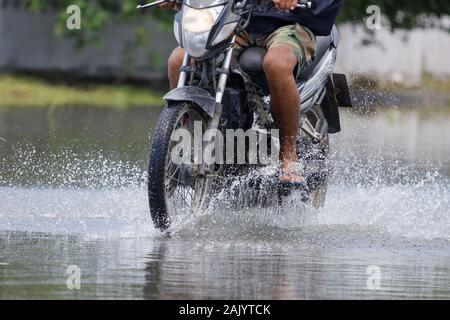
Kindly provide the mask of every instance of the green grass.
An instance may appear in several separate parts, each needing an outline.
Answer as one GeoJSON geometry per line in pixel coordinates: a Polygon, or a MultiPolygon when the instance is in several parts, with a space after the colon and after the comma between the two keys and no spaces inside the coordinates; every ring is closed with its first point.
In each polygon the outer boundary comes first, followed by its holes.
{"type": "Polygon", "coordinates": [[[83,84],[83,86],[71,86],[63,84],[54,84],[35,77],[0,74],[0,107],[54,107],[77,106],[107,107],[112,108],[145,107],[156,107],[162,105],[162,93],[156,92],[149,89],[137,88],[127,85],[115,85],[83,84]]]}
{"type": "Polygon", "coordinates": [[[391,80],[367,76],[361,75],[351,75],[347,77],[351,80],[351,84],[358,87],[364,88],[368,88],[376,90],[390,91],[407,90],[428,89],[439,92],[450,93],[450,78],[441,78],[433,76],[429,74],[423,74],[421,83],[417,84],[395,82],[391,80]]]}
{"type": "Polygon", "coordinates": [[[425,87],[429,88],[438,92],[449,93],[450,93],[450,79],[438,79],[429,75],[424,75],[423,79],[423,83],[425,87]]]}
{"type": "MultiPolygon", "coordinates": [[[[11,107],[61,107],[72,106],[103,107],[123,109],[131,107],[161,107],[163,103],[162,98],[163,94],[146,88],[115,84],[105,85],[86,83],[79,85],[56,84],[39,78],[34,76],[12,75],[8,74],[0,74],[0,108],[11,107]]],[[[427,89],[446,94],[450,94],[450,80],[438,80],[425,74],[421,88],[427,89]]],[[[386,92],[403,89],[398,85],[386,84],[357,78],[353,84],[355,86],[369,87],[386,92]]]]}

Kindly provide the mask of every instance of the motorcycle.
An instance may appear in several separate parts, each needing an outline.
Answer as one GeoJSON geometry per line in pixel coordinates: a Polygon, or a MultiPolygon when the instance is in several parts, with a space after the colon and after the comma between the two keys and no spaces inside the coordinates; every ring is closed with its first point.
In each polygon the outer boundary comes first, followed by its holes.
{"type": "MultiPolygon", "coordinates": [[[[150,150],[148,174],[148,194],[151,216],[156,228],[166,232],[173,221],[178,217],[207,208],[219,192],[233,190],[232,185],[256,167],[265,167],[260,163],[249,163],[250,146],[245,147],[245,161],[220,163],[198,161],[205,147],[196,140],[195,133],[205,134],[213,132],[213,145],[217,146],[219,140],[216,136],[229,130],[251,130],[261,133],[275,129],[270,113],[270,94],[266,78],[262,67],[265,49],[257,46],[249,46],[236,55],[236,37],[243,32],[250,21],[255,10],[270,10],[272,0],[263,0],[256,4],[249,4],[247,0],[176,0],[175,4],[178,8],[174,21],[174,32],[176,40],[185,51],[177,88],[173,89],[164,96],[165,104],[154,132],[150,150]],[[189,137],[188,148],[179,148],[180,136],[174,137],[179,128],[189,137]],[[186,160],[174,162],[174,156],[186,160]]],[[[301,118],[297,143],[298,156],[304,164],[307,187],[302,192],[301,201],[310,203],[317,208],[323,205],[331,169],[327,160],[330,144],[329,135],[341,131],[338,107],[352,107],[348,84],[345,75],[333,73],[339,42],[339,34],[335,26],[330,35],[317,37],[316,56],[307,68],[299,74],[296,80],[301,100],[301,118]]],[[[247,199],[246,204],[258,202],[248,198],[269,198],[263,189],[276,191],[279,202],[291,192],[276,188],[276,174],[271,174],[246,181],[243,189],[247,194],[231,197],[237,204],[241,198],[247,199]]],[[[298,6],[302,10],[310,10],[314,4],[310,1],[300,0],[298,6]]],[[[137,8],[148,8],[165,4],[168,0],[160,0],[137,8]]],[[[268,148],[276,149],[277,142],[275,137],[269,139],[268,148]]]]}

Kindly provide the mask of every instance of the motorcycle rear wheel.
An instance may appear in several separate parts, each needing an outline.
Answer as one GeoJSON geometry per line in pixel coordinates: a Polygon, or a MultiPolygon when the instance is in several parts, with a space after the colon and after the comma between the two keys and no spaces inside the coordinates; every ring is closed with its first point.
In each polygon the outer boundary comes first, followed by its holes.
{"type": "Polygon", "coordinates": [[[317,131],[322,134],[322,139],[318,140],[312,138],[300,129],[297,147],[299,157],[305,165],[306,175],[310,184],[310,190],[308,203],[316,208],[321,208],[325,203],[329,177],[331,169],[327,160],[330,148],[330,141],[328,131],[328,124],[320,105],[315,105],[304,114],[316,130],[317,131]]]}

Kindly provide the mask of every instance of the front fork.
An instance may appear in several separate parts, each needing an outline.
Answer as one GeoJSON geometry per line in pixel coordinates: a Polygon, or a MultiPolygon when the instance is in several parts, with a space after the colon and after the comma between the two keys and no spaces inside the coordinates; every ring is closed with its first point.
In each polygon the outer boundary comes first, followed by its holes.
{"type": "MultiPolygon", "coordinates": [[[[219,80],[217,88],[215,100],[216,100],[216,104],[221,104],[222,100],[225,90],[229,72],[230,68],[231,61],[233,54],[235,42],[235,35],[231,42],[230,46],[227,51],[221,71],[219,80]]],[[[186,83],[188,75],[187,68],[190,62],[190,57],[187,52],[185,52],[182,65],[180,69],[180,74],[178,83],[177,88],[184,87],[186,83]]]]}
{"type": "MultiPolygon", "coordinates": [[[[222,113],[223,108],[222,104],[222,100],[225,92],[227,82],[232,58],[235,44],[235,36],[234,36],[228,49],[222,66],[218,83],[215,98],[216,103],[214,111],[213,116],[208,126],[209,132],[218,132],[219,124],[222,113]]],[[[180,69],[180,74],[178,83],[177,87],[180,88],[185,86],[188,76],[187,68],[190,62],[190,57],[187,52],[185,52],[182,66],[180,69]]],[[[196,171],[198,170],[198,174],[203,175],[210,173],[209,166],[202,161],[202,162],[196,171]]]]}

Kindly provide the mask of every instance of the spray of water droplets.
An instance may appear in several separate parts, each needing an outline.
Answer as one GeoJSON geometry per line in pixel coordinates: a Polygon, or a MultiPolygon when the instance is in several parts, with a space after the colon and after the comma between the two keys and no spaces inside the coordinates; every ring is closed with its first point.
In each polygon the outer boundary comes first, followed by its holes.
{"type": "MultiPolygon", "coordinates": [[[[172,228],[173,236],[194,236],[250,238],[254,237],[281,238],[303,237],[310,232],[328,232],[344,228],[345,232],[387,233],[405,237],[427,239],[450,239],[450,179],[439,174],[439,167],[431,164],[421,164],[429,169],[418,172],[415,167],[378,157],[364,158],[346,154],[345,158],[332,156],[334,172],[330,180],[325,206],[319,210],[305,206],[295,194],[285,200],[281,205],[274,201],[270,205],[252,206],[244,201],[239,207],[231,206],[236,197],[246,197],[244,193],[221,194],[210,209],[200,213],[179,218],[172,228]]],[[[146,171],[135,163],[112,159],[100,151],[86,153],[81,156],[66,149],[43,155],[30,145],[16,146],[9,157],[1,160],[0,193],[2,200],[0,225],[3,230],[13,230],[120,237],[145,237],[159,235],[158,231],[153,228],[149,213],[146,191],[146,171]]],[[[273,193],[264,195],[260,198],[272,197],[273,193]]],[[[234,187],[239,191],[239,183],[234,187]]]]}

